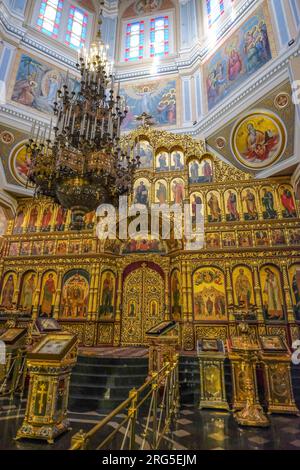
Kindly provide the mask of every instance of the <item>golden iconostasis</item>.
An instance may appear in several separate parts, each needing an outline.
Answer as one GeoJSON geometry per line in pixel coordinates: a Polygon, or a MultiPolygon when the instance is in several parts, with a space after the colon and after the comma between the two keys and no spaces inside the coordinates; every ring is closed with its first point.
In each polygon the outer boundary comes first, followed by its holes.
{"type": "Polygon", "coordinates": [[[205,226],[204,246],[202,250],[188,251],[181,240],[162,240],[141,236],[134,239],[100,241],[96,235],[96,218],[94,212],[86,215],[84,229],[80,232],[72,231],[70,213],[44,199],[20,199],[15,220],[10,222],[5,236],[6,244],[2,258],[1,295],[0,300],[2,315],[8,312],[23,312],[23,320],[39,317],[55,317],[67,329],[78,334],[84,345],[138,345],[146,343],[145,332],[163,319],[172,318],[179,322],[182,348],[194,350],[196,338],[225,338],[235,330],[234,306],[241,302],[256,305],[258,314],[252,325],[258,334],[279,334],[289,342],[298,336],[300,317],[300,231],[299,208],[295,200],[289,176],[259,180],[247,173],[230,166],[206,151],[205,144],[192,138],[144,128],[133,132],[124,138],[124,143],[132,141],[141,156],[141,166],[136,176],[131,202],[142,204],[188,203],[193,219],[197,203],[202,203],[205,226]]]}

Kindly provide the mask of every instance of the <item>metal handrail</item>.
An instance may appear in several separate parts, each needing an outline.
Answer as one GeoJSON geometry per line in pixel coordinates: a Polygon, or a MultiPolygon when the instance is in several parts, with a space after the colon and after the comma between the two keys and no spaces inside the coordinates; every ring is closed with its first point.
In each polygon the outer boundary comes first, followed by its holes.
{"type": "Polygon", "coordinates": [[[72,438],[70,450],[88,450],[91,439],[116,417],[126,410],[127,414],[115,428],[99,444],[94,446],[97,450],[103,449],[112,442],[114,438],[121,429],[126,426],[124,435],[120,449],[124,449],[128,440],[128,449],[132,450],[136,448],[136,425],[138,422],[138,413],[145,402],[150,398],[150,403],[142,436],[143,438],[140,447],[142,450],[147,443],[153,449],[157,449],[163,437],[169,430],[172,419],[177,417],[179,406],[178,355],[171,361],[165,363],[160,371],[151,373],[151,377],[146,379],[143,385],[137,389],[133,388],[130,392],[128,398],[117,407],[90,430],[86,433],[82,430],[76,433],[72,438]],[[150,428],[150,422],[153,417],[152,428],[150,428]],[[159,394],[160,390],[162,398],[159,401],[159,394]],[[146,441],[149,435],[150,442],[146,441]],[[145,392],[144,396],[141,395],[145,392]]]}

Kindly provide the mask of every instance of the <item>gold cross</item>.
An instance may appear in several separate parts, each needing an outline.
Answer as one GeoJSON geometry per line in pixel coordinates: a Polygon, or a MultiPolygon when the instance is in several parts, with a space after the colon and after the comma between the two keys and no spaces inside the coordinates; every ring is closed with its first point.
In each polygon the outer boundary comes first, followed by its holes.
{"type": "Polygon", "coordinates": [[[38,405],[38,413],[41,414],[42,414],[43,406],[43,400],[45,395],[47,395],[46,389],[46,385],[45,384],[41,384],[39,389],[36,393],[37,396],[41,396],[40,397],[38,405]]]}

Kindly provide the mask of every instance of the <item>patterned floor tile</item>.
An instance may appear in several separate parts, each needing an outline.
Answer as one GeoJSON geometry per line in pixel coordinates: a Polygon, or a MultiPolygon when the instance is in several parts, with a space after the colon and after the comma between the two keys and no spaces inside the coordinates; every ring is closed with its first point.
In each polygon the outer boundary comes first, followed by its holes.
{"type": "Polygon", "coordinates": [[[270,441],[269,440],[260,436],[256,436],[248,438],[248,441],[255,444],[261,445],[265,444],[270,441]]]}
{"type": "Polygon", "coordinates": [[[296,447],[299,448],[300,448],[300,439],[296,439],[298,440],[295,440],[289,443],[291,444],[291,445],[296,447]]]}
{"type": "Polygon", "coordinates": [[[223,441],[229,437],[225,435],[225,434],[221,432],[217,432],[215,433],[210,434],[207,436],[211,439],[219,441],[223,441]]]}
{"type": "Polygon", "coordinates": [[[186,416],[191,415],[195,414],[194,413],[193,411],[185,410],[181,411],[180,414],[182,414],[186,416]]]}
{"type": "Polygon", "coordinates": [[[184,430],[179,430],[177,431],[173,431],[175,432],[171,433],[177,437],[184,437],[192,435],[188,432],[184,430]]]}
{"type": "Polygon", "coordinates": [[[291,427],[285,427],[284,429],[283,427],[281,431],[285,432],[289,434],[297,434],[299,433],[300,435],[300,430],[299,428],[291,427]]]}
{"type": "Polygon", "coordinates": [[[190,424],[193,422],[187,419],[183,418],[182,419],[178,419],[176,422],[182,425],[185,425],[190,424]]]}

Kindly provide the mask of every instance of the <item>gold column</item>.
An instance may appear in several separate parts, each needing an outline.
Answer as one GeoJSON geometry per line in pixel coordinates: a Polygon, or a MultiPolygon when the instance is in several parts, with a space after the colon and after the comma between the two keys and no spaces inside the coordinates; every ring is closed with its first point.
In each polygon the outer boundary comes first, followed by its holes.
{"type": "Polygon", "coordinates": [[[120,336],[121,326],[121,313],[122,291],[122,277],[123,271],[120,267],[118,270],[117,285],[116,307],[115,317],[114,328],[114,337],[113,344],[114,346],[118,346],[120,345],[120,341],[121,335],[120,336]]]}
{"type": "Polygon", "coordinates": [[[170,307],[170,303],[169,280],[169,270],[164,270],[165,282],[165,306],[164,319],[166,320],[170,320],[172,315],[171,314],[170,307]]]}
{"type": "Polygon", "coordinates": [[[188,320],[191,321],[193,320],[193,301],[192,282],[192,273],[191,266],[189,261],[186,261],[186,266],[187,286],[187,306],[188,320]]]}
{"type": "Polygon", "coordinates": [[[57,281],[57,285],[55,301],[54,307],[53,318],[58,319],[59,315],[60,301],[62,288],[63,268],[59,268],[58,271],[57,281]]]}
{"type": "Polygon", "coordinates": [[[221,206],[221,218],[222,222],[226,222],[226,214],[225,205],[224,196],[225,188],[223,187],[219,189],[221,189],[221,192],[219,192],[220,196],[221,206]]]}
{"type": "Polygon", "coordinates": [[[258,267],[257,263],[253,263],[254,282],[254,286],[255,302],[258,309],[258,313],[257,317],[258,321],[264,321],[262,309],[262,297],[260,284],[259,277],[258,267]]]}
{"type": "Polygon", "coordinates": [[[42,271],[38,271],[36,287],[34,295],[33,301],[32,318],[35,319],[38,317],[38,309],[40,296],[41,288],[42,277],[43,273],[42,271]]]}
{"type": "Polygon", "coordinates": [[[87,319],[88,321],[92,320],[93,314],[92,309],[93,311],[93,298],[94,294],[95,276],[95,267],[93,264],[90,271],[90,284],[89,293],[88,312],[87,319]]]}
{"type": "Polygon", "coordinates": [[[288,278],[287,262],[282,260],[281,264],[283,277],[283,287],[285,298],[286,305],[287,309],[287,319],[289,323],[294,323],[295,321],[293,306],[291,295],[288,278]]]}
{"type": "Polygon", "coordinates": [[[95,281],[94,286],[93,301],[92,310],[93,316],[93,320],[97,320],[98,318],[98,301],[99,297],[100,277],[100,265],[98,264],[96,265],[95,266],[95,281]]]}
{"type": "MultiPolygon", "coordinates": [[[[233,288],[232,283],[232,272],[230,264],[226,263],[225,267],[226,279],[227,302],[229,306],[234,304],[233,288]]],[[[229,313],[229,320],[234,322],[235,318],[233,314],[233,312],[230,308],[229,313]]]]}
{"type": "Polygon", "coordinates": [[[22,275],[25,274],[19,270],[21,269],[18,269],[16,270],[17,274],[17,287],[14,293],[13,300],[13,304],[14,302],[17,306],[18,309],[19,297],[20,291],[22,279],[22,275]]]}
{"type": "Polygon", "coordinates": [[[181,263],[182,270],[181,268],[182,278],[182,287],[183,307],[183,319],[184,321],[188,321],[189,317],[188,312],[188,300],[187,295],[188,297],[187,288],[187,274],[186,263],[187,262],[183,261],[181,263]]]}
{"type": "Polygon", "coordinates": [[[261,201],[259,196],[259,189],[258,191],[255,187],[254,189],[254,193],[255,193],[257,207],[258,215],[258,219],[260,220],[264,220],[263,217],[263,213],[261,205],[261,201]]]}

